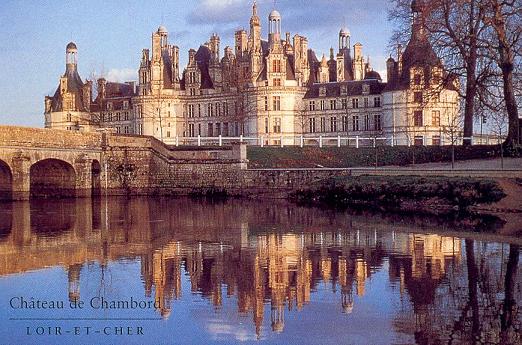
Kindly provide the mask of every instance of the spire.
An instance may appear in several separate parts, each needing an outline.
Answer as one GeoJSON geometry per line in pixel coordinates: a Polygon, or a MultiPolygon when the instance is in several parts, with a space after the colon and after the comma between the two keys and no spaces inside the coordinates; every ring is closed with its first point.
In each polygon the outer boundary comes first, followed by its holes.
{"type": "Polygon", "coordinates": [[[252,8],[252,15],[250,21],[250,23],[251,27],[256,26],[260,26],[260,20],[257,14],[257,4],[256,0],[254,0],[252,8]]]}

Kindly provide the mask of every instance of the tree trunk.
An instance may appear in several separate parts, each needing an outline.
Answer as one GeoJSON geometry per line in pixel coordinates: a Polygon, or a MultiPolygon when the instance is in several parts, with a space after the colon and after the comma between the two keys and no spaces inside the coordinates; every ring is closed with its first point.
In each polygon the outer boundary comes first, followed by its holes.
{"type": "Polygon", "coordinates": [[[510,245],[509,257],[506,271],[504,291],[504,302],[502,307],[501,322],[501,340],[506,344],[509,342],[508,335],[509,330],[515,321],[517,316],[516,309],[517,302],[515,296],[516,287],[515,286],[518,267],[519,255],[519,245],[510,245]]]}
{"type": "Polygon", "coordinates": [[[499,37],[500,49],[499,47],[500,59],[500,67],[502,71],[503,79],[503,87],[504,99],[508,116],[508,131],[507,138],[505,142],[505,146],[512,146],[520,144],[519,131],[519,117],[513,82],[513,75],[514,67],[513,54],[511,50],[499,37]]]}
{"type": "Polygon", "coordinates": [[[471,308],[471,332],[472,342],[475,343],[480,332],[480,318],[478,296],[478,279],[479,275],[478,270],[475,259],[474,246],[474,240],[465,239],[466,253],[466,260],[468,276],[468,292],[469,304],[471,308]]]}
{"type": "Polygon", "coordinates": [[[469,57],[467,62],[466,75],[466,95],[465,99],[464,120],[464,125],[463,132],[464,137],[463,144],[465,146],[471,146],[472,142],[471,138],[473,135],[473,126],[474,108],[475,100],[477,93],[476,71],[477,59],[476,47],[475,50],[471,49],[469,57]]]}

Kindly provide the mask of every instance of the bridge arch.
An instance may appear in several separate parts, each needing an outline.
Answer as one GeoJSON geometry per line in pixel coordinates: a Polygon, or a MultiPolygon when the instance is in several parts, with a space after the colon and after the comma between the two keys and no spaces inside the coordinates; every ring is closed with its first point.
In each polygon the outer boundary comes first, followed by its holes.
{"type": "Polygon", "coordinates": [[[30,168],[30,192],[31,198],[67,198],[76,196],[76,173],[74,167],[70,164],[62,160],[56,159],[44,159],[33,164],[30,168]]]}
{"type": "Polygon", "coordinates": [[[0,159],[0,200],[11,200],[12,196],[12,174],[10,166],[4,161],[0,159]]]}

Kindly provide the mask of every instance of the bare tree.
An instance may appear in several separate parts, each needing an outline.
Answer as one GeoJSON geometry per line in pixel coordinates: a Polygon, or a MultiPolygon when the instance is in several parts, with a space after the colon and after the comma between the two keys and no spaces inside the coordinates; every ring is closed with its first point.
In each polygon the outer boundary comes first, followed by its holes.
{"type": "Polygon", "coordinates": [[[501,71],[501,75],[503,84],[503,100],[509,123],[506,141],[506,145],[520,144],[519,119],[515,87],[515,60],[517,52],[520,48],[522,37],[522,2],[519,0],[482,0],[481,4],[485,11],[484,21],[491,29],[491,36],[487,36],[485,41],[488,45],[491,54],[491,58],[497,63],[501,71]]]}

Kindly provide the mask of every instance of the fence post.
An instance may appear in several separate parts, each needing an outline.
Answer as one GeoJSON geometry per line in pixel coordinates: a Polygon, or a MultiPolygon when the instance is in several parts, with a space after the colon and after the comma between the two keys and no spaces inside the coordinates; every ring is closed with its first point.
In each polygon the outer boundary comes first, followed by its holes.
{"type": "Polygon", "coordinates": [[[357,134],[356,139],[356,147],[358,150],[359,146],[359,137],[357,134]]]}
{"type": "Polygon", "coordinates": [[[323,139],[322,135],[320,135],[319,140],[319,147],[322,148],[323,146],[323,139]]]}
{"type": "Polygon", "coordinates": [[[201,145],[201,137],[202,136],[198,135],[198,147],[202,146],[201,145]]]}
{"type": "Polygon", "coordinates": [[[374,136],[373,141],[373,146],[375,149],[376,145],[376,139],[374,136]]]}
{"type": "Polygon", "coordinates": [[[300,147],[303,148],[304,146],[304,138],[302,134],[300,137],[300,147]]]}
{"type": "Polygon", "coordinates": [[[338,138],[337,137],[338,140],[337,145],[340,149],[341,145],[341,138],[339,135],[338,138]]]}
{"type": "Polygon", "coordinates": [[[281,137],[280,141],[281,139],[280,145],[282,149],[284,146],[284,142],[283,141],[284,137],[282,135],[281,137]]]}
{"type": "Polygon", "coordinates": [[[240,135],[240,143],[243,143],[243,135],[240,135]]]}
{"type": "Polygon", "coordinates": [[[395,145],[395,140],[394,135],[392,135],[391,140],[391,147],[394,147],[395,145]]]}
{"type": "Polygon", "coordinates": [[[260,138],[260,145],[263,149],[264,145],[264,139],[262,135],[260,138]]]}
{"type": "Polygon", "coordinates": [[[222,140],[222,135],[219,135],[219,146],[221,147],[223,143],[222,140]]]}
{"type": "Polygon", "coordinates": [[[179,146],[179,137],[180,136],[176,135],[176,140],[175,145],[178,146],[179,146]]]}

